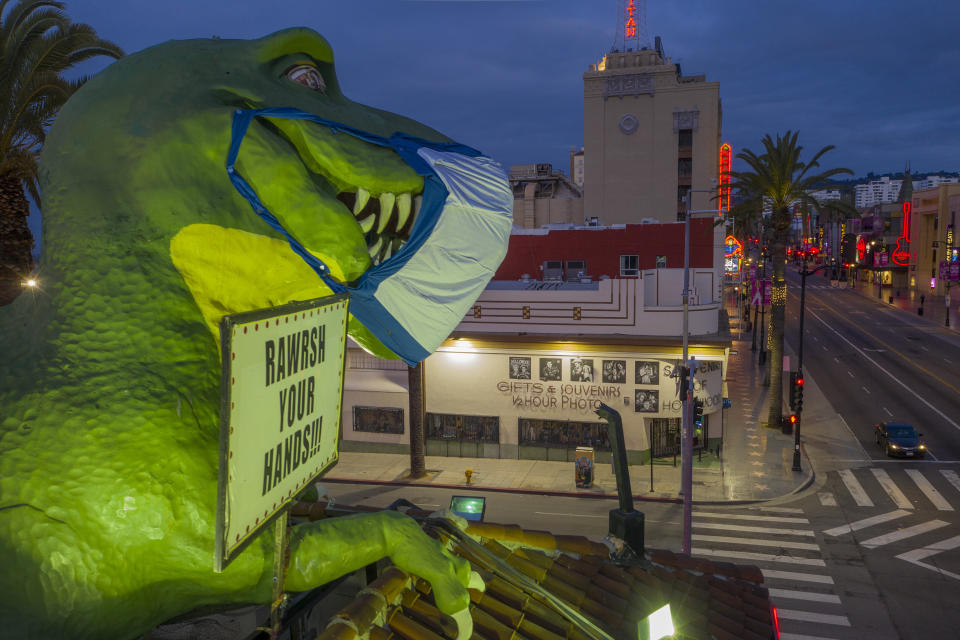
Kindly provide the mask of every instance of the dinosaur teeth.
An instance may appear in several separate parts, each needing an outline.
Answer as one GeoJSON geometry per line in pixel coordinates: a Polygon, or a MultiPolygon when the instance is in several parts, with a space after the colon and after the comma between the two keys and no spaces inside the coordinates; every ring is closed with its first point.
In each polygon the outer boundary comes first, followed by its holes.
{"type": "Polygon", "coordinates": [[[364,234],[368,233],[373,228],[376,219],[374,215],[370,215],[358,222],[364,234]]]}
{"type": "Polygon", "coordinates": [[[398,218],[396,228],[398,231],[404,227],[411,212],[412,201],[410,193],[401,193],[397,198],[397,204],[398,218]]]}
{"type": "Polygon", "coordinates": [[[393,251],[393,247],[392,243],[388,243],[385,248],[383,255],[381,259],[381,262],[386,260],[391,256],[393,251]]]}
{"type": "Polygon", "coordinates": [[[377,238],[376,242],[368,248],[368,252],[370,256],[372,261],[376,262],[381,248],[383,243],[383,239],[382,236],[377,238]]]}
{"type": "Polygon", "coordinates": [[[370,197],[370,193],[361,187],[357,187],[356,198],[353,209],[353,213],[356,217],[361,212],[368,202],[370,197]]]}
{"type": "Polygon", "coordinates": [[[417,195],[413,200],[413,213],[415,218],[418,215],[422,205],[423,197],[422,195],[417,195]]]}
{"type": "Polygon", "coordinates": [[[379,199],[380,203],[380,213],[378,221],[377,233],[382,233],[387,226],[392,216],[394,205],[397,197],[392,193],[387,192],[380,195],[379,199]]]}

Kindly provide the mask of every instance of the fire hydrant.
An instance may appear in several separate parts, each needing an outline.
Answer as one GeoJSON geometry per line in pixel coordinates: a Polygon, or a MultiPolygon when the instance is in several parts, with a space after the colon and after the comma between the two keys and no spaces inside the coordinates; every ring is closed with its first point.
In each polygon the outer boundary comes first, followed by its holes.
{"type": "Polygon", "coordinates": [[[469,468],[465,470],[466,484],[472,484],[472,476],[474,472],[473,470],[469,468]]]}

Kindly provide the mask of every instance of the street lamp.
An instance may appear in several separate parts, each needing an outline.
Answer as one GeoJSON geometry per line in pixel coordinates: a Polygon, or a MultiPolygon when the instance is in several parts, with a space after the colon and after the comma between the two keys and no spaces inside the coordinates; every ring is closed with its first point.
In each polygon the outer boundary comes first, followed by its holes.
{"type": "MultiPolygon", "coordinates": [[[[797,377],[802,380],[803,347],[804,329],[805,293],[805,289],[806,277],[819,271],[825,268],[828,264],[824,263],[812,270],[807,269],[806,255],[802,262],[803,267],[800,272],[801,280],[800,314],[799,325],[798,356],[797,377]]],[[[802,407],[796,408],[796,422],[794,426],[795,444],[792,471],[802,471],[800,459],[800,429],[802,414],[802,407]]]]}

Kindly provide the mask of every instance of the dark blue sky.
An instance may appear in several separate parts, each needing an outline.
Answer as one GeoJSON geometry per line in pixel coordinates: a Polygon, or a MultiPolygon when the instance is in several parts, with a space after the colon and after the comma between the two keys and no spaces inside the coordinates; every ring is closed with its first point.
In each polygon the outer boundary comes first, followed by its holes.
{"type": "MultiPolygon", "coordinates": [[[[507,164],[549,162],[566,171],[569,147],[583,144],[582,72],[613,45],[619,0],[286,0],[277,3],[249,0],[67,0],[67,13],[131,52],[171,39],[203,37],[252,38],[289,26],[310,26],[325,36],[334,48],[341,85],[352,99],[414,117],[507,164]]],[[[802,2],[743,0],[648,0],[649,36],[661,35],[667,55],[680,62],[685,74],[701,73],[720,83],[723,106],[723,137],[738,151],[746,147],[758,150],[763,134],[799,129],[801,142],[809,152],[831,143],[838,148],[826,156],[825,166],[848,166],[858,175],[901,170],[909,158],[915,171],[960,170],[960,40],[954,32],[960,21],[960,3],[926,0],[910,3],[881,0],[809,0],[802,2]]]]}

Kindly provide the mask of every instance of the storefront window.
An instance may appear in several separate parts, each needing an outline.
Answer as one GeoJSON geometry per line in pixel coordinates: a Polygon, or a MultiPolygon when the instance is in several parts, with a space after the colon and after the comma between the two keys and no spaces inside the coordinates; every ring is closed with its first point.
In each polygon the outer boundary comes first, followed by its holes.
{"type": "Polygon", "coordinates": [[[531,419],[520,418],[518,440],[520,445],[531,446],[573,448],[580,446],[589,446],[599,450],[610,450],[610,444],[606,423],[601,423],[531,419]]]}
{"type": "Polygon", "coordinates": [[[403,410],[398,408],[368,407],[354,406],[354,431],[363,432],[398,434],[404,434],[404,423],[403,410]]]}
{"type": "Polygon", "coordinates": [[[481,416],[426,413],[426,438],[433,440],[452,440],[495,443],[499,443],[499,416],[481,416]]]}

